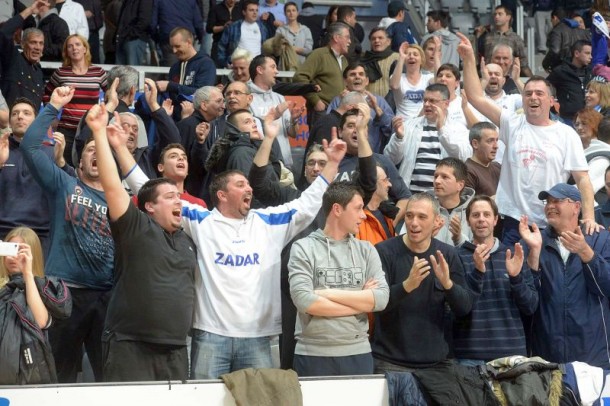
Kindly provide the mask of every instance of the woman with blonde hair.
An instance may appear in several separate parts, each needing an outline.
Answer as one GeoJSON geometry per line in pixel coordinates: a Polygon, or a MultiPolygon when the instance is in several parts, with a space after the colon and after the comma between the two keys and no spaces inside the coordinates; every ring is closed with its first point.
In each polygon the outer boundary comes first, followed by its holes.
{"type": "Polygon", "coordinates": [[[0,385],[57,383],[55,365],[46,332],[51,323],[52,317],[61,318],[70,317],[72,302],[69,291],[63,282],[53,278],[44,277],[43,255],[39,238],[31,228],[19,227],[10,231],[6,237],[6,242],[18,244],[17,255],[0,257],[0,366],[0,385]]]}
{"type": "Polygon", "coordinates": [[[603,77],[599,76],[591,80],[587,85],[585,92],[585,107],[591,108],[600,113],[605,117],[610,117],[610,85],[603,77]]]}
{"type": "Polygon", "coordinates": [[[65,40],[63,47],[63,65],[54,72],[46,86],[43,102],[48,103],[55,87],[70,86],[76,89],[72,99],[63,109],[56,129],[65,136],[65,144],[64,157],[67,162],[71,163],[72,146],[78,125],[82,117],[91,107],[99,102],[101,92],[106,90],[107,84],[107,75],[104,69],[91,64],[91,51],[87,39],[78,34],[72,34],[65,40]]]}
{"type": "Polygon", "coordinates": [[[399,58],[393,73],[390,77],[390,88],[392,91],[396,107],[396,114],[408,119],[417,117],[423,106],[424,91],[430,82],[434,78],[434,74],[426,72],[422,72],[422,67],[426,65],[426,59],[423,49],[418,45],[405,42],[400,46],[399,53],[399,58]]]}

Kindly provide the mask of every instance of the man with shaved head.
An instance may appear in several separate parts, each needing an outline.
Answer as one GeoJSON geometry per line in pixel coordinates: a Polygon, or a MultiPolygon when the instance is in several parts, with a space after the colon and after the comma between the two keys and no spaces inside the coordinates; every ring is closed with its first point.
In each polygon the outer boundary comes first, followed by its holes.
{"type": "Polygon", "coordinates": [[[521,94],[507,94],[504,89],[505,84],[507,79],[504,75],[502,67],[495,63],[489,63],[481,69],[483,73],[482,83],[486,96],[503,108],[513,112],[521,107],[521,94]]]}

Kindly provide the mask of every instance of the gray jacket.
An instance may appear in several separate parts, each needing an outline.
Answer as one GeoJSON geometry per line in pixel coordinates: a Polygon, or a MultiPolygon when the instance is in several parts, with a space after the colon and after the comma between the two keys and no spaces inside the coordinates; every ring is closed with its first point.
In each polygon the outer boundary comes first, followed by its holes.
{"type": "Polygon", "coordinates": [[[361,290],[367,280],[374,279],[378,281],[378,287],[372,290],[376,302],[373,311],[380,311],[385,308],[389,299],[389,290],[377,251],[370,242],[355,239],[352,235],[345,239],[339,241],[328,238],[320,228],[306,237],[293,244],[288,265],[291,297],[298,311],[298,315],[295,331],[297,341],[295,353],[300,355],[323,356],[347,356],[367,353],[371,351],[368,339],[368,318],[366,312],[351,316],[329,317],[320,317],[307,314],[306,310],[320,297],[313,291],[328,288],[347,290],[361,290]]]}
{"type": "Polygon", "coordinates": [[[435,238],[450,245],[459,246],[464,242],[472,240],[472,233],[468,224],[468,220],[466,214],[466,208],[476,193],[473,188],[465,187],[462,191],[460,198],[461,200],[461,204],[452,210],[451,215],[446,208],[440,207],[440,213],[446,222],[435,238]],[[453,244],[452,236],[449,227],[452,216],[459,216],[461,221],[461,236],[458,244],[453,244]]]}

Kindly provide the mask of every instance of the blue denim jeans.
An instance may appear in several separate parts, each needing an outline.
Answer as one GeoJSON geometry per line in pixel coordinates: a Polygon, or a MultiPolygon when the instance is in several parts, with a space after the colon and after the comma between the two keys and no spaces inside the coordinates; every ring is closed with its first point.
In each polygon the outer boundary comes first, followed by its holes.
{"type": "Polygon", "coordinates": [[[486,364],[484,360],[468,359],[458,359],[460,358],[454,360],[458,363],[458,364],[466,366],[473,367],[486,364]]]}
{"type": "Polygon", "coordinates": [[[191,379],[218,379],[221,375],[245,368],[272,368],[271,345],[270,337],[242,338],[227,337],[196,329],[192,329],[191,367],[191,379]]]}
{"type": "Polygon", "coordinates": [[[149,65],[150,63],[147,50],[148,44],[142,40],[137,39],[130,41],[121,43],[117,48],[116,53],[116,63],[122,65],[149,65]]]}

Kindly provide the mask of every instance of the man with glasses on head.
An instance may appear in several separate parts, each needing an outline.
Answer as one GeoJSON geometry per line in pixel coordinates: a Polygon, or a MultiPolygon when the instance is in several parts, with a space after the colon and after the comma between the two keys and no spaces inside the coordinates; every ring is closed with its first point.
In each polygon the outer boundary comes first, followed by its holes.
{"type": "Polygon", "coordinates": [[[433,189],[434,173],[438,162],[447,156],[447,153],[440,143],[439,132],[441,128],[449,134],[456,132],[452,123],[446,119],[449,100],[449,91],[446,85],[440,84],[432,84],[427,87],[424,94],[424,104],[423,115],[404,122],[402,117],[396,116],[393,120],[394,133],[384,150],[384,154],[396,165],[400,165],[399,174],[407,185],[412,193],[424,192],[433,189]]]}
{"type": "Polygon", "coordinates": [[[540,299],[539,307],[534,316],[532,326],[532,353],[551,362],[564,363],[579,361],[606,369],[610,368],[610,316],[608,296],[610,296],[610,233],[604,229],[589,235],[583,232],[579,220],[582,204],[581,192],[573,186],[563,183],[558,183],[548,190],[539,193],[538,197],[544,204],[544,213],[550,227],[540,231],[535,223],[529,229],[527,216],[522,216],[519,227],[520,234],[526,245],[525,253],[540,299]]]}

